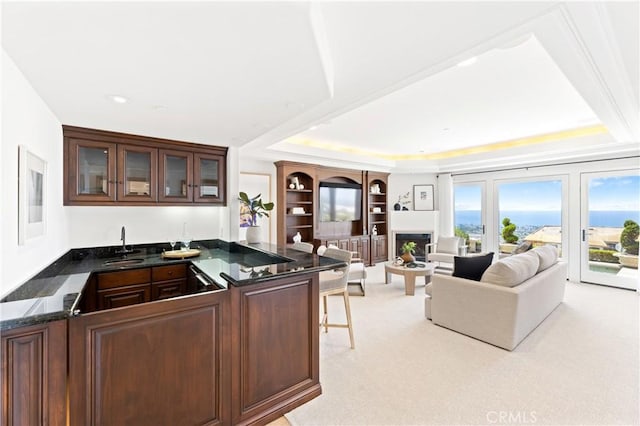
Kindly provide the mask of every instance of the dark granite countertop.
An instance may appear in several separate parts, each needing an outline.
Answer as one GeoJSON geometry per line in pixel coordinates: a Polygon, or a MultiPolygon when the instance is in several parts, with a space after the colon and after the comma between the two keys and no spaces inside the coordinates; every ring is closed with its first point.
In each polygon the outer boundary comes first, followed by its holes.
{"type": "Polygon", "coordinates": [[[74,312],[88,278],[94,273],[185,263],[192,264],[222,288],[228,288],[229,284],[235,286],[245,286],[304,272],[317,272],[333,268],[342,264],[338,260],[305,253],[288,248],[264,243],[250,244],[217,240],[193,241],[190,247],[201,249],[201,254],[196,257],[185,259],[166,259],[162,257],[163,250],[170,250],[169,244],[149,244],[126,246],[134,252],[127,254],[128,259],[141,259],[140,263],[121,266],[105,265],[106,261],[123,257],[115,253],[122,247],[116,246],[72,249],[18,288],[0,300],[0,330],[4,330],[67,318],[74,312]]]}

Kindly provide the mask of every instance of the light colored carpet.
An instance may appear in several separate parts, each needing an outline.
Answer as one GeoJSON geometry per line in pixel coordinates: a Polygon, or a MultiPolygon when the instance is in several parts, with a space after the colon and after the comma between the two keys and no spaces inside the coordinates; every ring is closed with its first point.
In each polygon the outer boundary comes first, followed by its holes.
{"type": "MultiPolygon", "coordinates": [[[[328,334],[320,333],[320,378],[324,394],[285,415],[292,425],[362,425],[515,424],[560,425],[568,424],[639,425],[639,295],[633,292],[585,284],[568,283],[564,302],[513,351],[509,352],[433,324],[424,317],[424,281],[418,280],[415,296],[405,296],[402,277],[393,275],[393,283],[385,286],[383,264],[369,269],[365,297],[351,297],[356,350],[350,350],[347,329],[330,329],[328,334]]],[[[342,321],[344,317],[342,298],[331,297],[329,309],[333,321],[342,321]]]]}

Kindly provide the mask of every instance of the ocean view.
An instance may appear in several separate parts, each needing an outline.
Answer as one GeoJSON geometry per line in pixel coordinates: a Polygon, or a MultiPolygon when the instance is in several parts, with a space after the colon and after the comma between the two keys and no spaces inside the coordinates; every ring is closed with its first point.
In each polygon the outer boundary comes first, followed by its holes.
{"type": "MultiPolygon", "coordinates": [[[[561,211],[506,211],[501,213],[500,218],[509,217],[512,223],[517,224],[516,235],[521,236],[525,236],[533,232],[543,226],[561,226],[561,211]]],[[[596,227],[617,227],[622,228],[624,221],[630,219],[640,223],[640,211],[591,211],[589,214],[589,226],[596,227]]],[[[455,225],[470,234],[479,234],[481,231],[481,216],[479,210],[456,210],[455,215],[455,225]]]]}

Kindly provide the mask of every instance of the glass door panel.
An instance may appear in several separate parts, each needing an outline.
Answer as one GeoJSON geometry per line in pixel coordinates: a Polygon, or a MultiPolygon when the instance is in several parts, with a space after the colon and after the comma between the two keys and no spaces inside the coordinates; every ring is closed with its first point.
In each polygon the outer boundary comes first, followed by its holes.
{"type": "Polygon", "coordinates": [[[468,253],[478,253],[486,249],[485,233],[484,192],[485,185],[482,183],[474,183],[470,184],[458,184],[454,185],[454,226],[456,235],[465,238],[468,253]]]}
{"type": "Polygon", "coordinates": [[[134,201],[156,201],[156,176],[157,150],[153,148],[149,148],[134,146],[118,145],[119,159],[118,200],[121,201],[127,200],[134,201]]]}
{"type": "Polygon", "coordinates": [[[67,166],[68,180],[65,189],[70,200],[77,201],[100,202],[111,202],[116,200],[116,159],[117,153],[115,144],[101,142],[89,140],[69,138],[68,155],[69,162],[67,166]]]}
{"type": "Polygon", "coordinates": [[[564,182],[565,178],[542,180],[545,178],[536,180],[498,183],[497,187],[498,201],[498,217],[499,223],[497,224],[499,247],[502,256],[509,256],[518,244],[528,242],[533,247],[544,245],[552,245],[558,248],[559,254],[562,258],[563,236],[562,228],[563,204],[563,191],[566,186],[564,182]]]}
{"type": "Polygon", "coordinates": [[[159,197],[160,201],[174,202],[179,201],[183,201],[187,202],[192,201],[193,195],[193,183],[192,179],[193,169],[193,155],[185,152],[169,150],[160,150],[161,159],[159,176],[160,192],[159,197]]]}
{"type": "Polygon", "coordinates": [[[94,147],[78,146],[78,167],[77,194],[98,195],[108,195],[109,191],[109,154],[107,149],[94,147]]]}
{"type": "Polygon", "coordinates": [[[196,153],[194,156],[195,173],[194,196],[194,201],[201,202],[213,202],[224,199],[223,193],[224,189],[221,185],[221,177],[225,172],[222,157],[205,155],[196,153]]]}
{"type": "Polygon", "coordinates": [[[638,224],[640,224],[640,173],[636,170],[623,172],[597,173],[586,173],[582,174],[581,258],[581,281],[637,290],[640,277],[638,270],[638,224]]]}

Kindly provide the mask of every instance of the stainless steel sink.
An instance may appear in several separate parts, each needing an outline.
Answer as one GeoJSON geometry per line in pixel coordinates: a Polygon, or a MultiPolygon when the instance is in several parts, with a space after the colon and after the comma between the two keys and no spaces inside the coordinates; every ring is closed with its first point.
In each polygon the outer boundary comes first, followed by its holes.
{"type": "Polygon", "coordinates": [[[128,265],[137,264],[142,262],[145,260],[142,258],[133,258],[129,259],[117,259],[106,261],[102,265],[109,266],[124,266],[128,265]]]}

